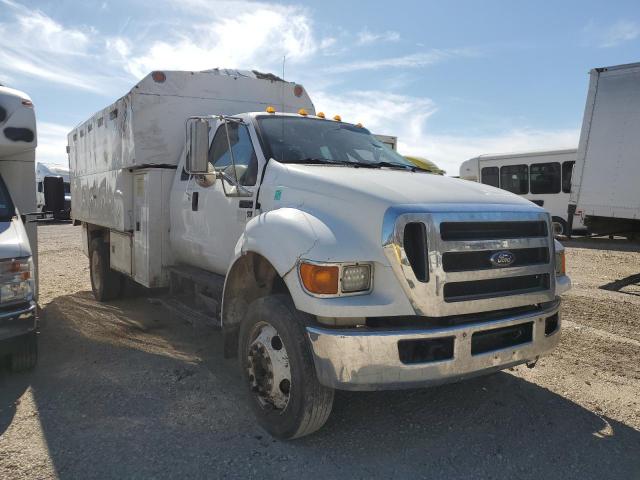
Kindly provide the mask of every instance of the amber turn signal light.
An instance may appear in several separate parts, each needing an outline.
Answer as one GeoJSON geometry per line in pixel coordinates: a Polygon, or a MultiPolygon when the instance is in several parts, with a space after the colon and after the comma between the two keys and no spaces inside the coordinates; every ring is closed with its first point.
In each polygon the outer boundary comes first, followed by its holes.
{"type": "Polygon", "coordinates": [[[322,266],[305,263],[301,263],[299,270],[301,279],[304,286],[310,293],[326,295],[338,294],[339,272],[339,266],[322,266]]]}

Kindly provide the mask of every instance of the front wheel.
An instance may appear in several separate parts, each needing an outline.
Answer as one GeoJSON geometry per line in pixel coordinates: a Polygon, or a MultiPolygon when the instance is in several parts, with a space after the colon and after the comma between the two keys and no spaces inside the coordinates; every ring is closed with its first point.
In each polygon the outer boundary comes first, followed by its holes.
{"type": "Polygon", "coordinates": [[[38,357],[37,338],[37,334],[33,332],[16,339],[17,344],[15,349],[10,358],[11,366],[11,370],[15,372],[23,372],[31,370],[36,366],[38,357]]]}
{"type": "Polygon", "coordinates": [[[241,324],[239,340],[239,354],[243,377],[249,388],[252,407],[261,426],[276,438],[293,439],[313,433],[324,425],[328,418],[333,404],[334,390],[321,385],[317,379],[311,351],[306,338],[306,333],[299,314],[288,295],[274,295],[261,298],[252,302],[241,324]]]}

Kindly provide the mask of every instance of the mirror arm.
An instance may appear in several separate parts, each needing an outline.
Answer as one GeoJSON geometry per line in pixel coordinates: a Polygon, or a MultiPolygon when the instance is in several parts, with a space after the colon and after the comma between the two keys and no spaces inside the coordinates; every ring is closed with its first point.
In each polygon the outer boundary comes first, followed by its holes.
{"type": "Polygon", "coordinates": [[[228,130],[228,123],[229,122],[225,121],[225,132],[227,140],[228,148],[230,154],[231,160],[233,166],[234,176],[236,179],[235,184],[239,184],[237,177],[237,173],[234,155],[230,141],[230,138],[228,130]]]}
{"type": "Polygon", "coordinates": [[[222,181],[222,185],[224,192],[226,196],[253,196],[253,192],[245,187],[241,185],[233,178],[222,171],[219,170],[215,172],[216,178],[221,179],[222,181]],[[235,195],[229,194],[226,190],[224,181],[228,182],[237,189],[239,193],[235,195]]]}

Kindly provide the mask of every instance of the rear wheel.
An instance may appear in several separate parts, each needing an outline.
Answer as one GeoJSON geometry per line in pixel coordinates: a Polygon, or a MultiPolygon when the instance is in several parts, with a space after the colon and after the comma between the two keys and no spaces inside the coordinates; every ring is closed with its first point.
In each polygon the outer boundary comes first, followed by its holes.
{"type": "Polygon", "coordinates": [[[568,223],[563,219],[559,217],[552,217],[552,224],[553,232],[554,236],[563,236],[567,235],[568,231],[568,223]]]}
{"type": "Polygon", "coordinates": [[[38,356],[37,341],[37,336],[35,332],[32,332],[21,337],[15,340],[17,344],[15,349],[10,358],[11,370],[15,372],[23,372],[33,369],[37,363],[38,356]]]}
{"type": "Polygon", "coordinates": [[[108,245],[98,238],[91,241],[90,256],[90,274],[93,294],[96,299],[101,302],[118,298],[121,294],[123,285],[123,280],[122,275],[114,271],[110,267],[110,261],[108,245]]]}
{"type": "Polygon", "coordinates": [[[311,434],[322,427],[328,418],[333,404],[334,390],[321,385],[317,379],[311,351],[306,339],[304,326],[290,298],[285,295],[276,295],[258,299],[251,303],[240,328],[239,345],[240,365],[250,392],[252,407],[261,426],[276,438],[291,439],[311,434]]]}

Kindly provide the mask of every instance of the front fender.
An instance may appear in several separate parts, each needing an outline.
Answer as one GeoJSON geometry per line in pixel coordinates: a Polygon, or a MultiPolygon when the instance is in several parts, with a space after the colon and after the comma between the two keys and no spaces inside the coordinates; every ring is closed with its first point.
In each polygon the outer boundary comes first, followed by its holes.
{"type": "Polygon", "coordinates": [[[316,315],[332,317],[350,317],[404,315],[409,315],[415,313],[398,283],[380,248],[376,250],[367,243],[372,239],[363,239],[362,234],[344,226],[333,226],[316,215],[293,208],[282,208],[261,214],[248,222],[245,230],[236,244],[234,258],[230,266],[230,272],[240,257],[249,252],[256,253],[267,259],[284,281],[297,308],[302,311],[316,315]],[[374,263],[374,288],[370,294],[335,298],[318,298],[310,295],[303,290],[297,274],[297,266],[300,259],[329,262],[369,261],[374,263]]]}

